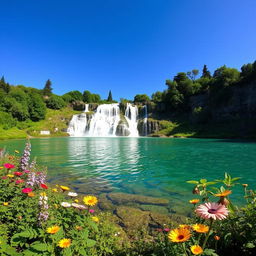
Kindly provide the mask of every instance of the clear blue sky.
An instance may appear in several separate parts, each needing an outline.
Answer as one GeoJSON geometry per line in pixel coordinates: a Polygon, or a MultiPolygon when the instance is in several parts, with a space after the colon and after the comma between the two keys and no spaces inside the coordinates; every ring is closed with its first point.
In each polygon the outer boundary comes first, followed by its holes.
{"type": "Polygon", "coordinates": [[[89,90],[106,98],[111,88],[113,96],[117,101],[121,97],[131,99],[137,94],[145,93],[149,95],[156,91],[166,89],[165,80],[174,76],[179,71],[188,71],[194,69],[202,69],[203,64],[207,64],[211,72],[222,65],[240,68],[242,64],[253,62],[256,58],[256,0],[127,0],[27,0],[0,0],[1,11],[0,20],[0,76],[4,75],[11,84],[21,84],[42,89],[48,77],[52,80],[54,93],[61,95],[70,90],[89,90]]]}

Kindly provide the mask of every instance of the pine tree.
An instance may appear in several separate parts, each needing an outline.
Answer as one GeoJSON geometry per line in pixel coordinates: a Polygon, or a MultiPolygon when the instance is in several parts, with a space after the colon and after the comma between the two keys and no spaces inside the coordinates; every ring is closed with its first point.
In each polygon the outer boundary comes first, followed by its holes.
{"type": "Polygon", "coordinates": [[[107,100],[108,102],[112,102],[113,101],[112,96],[111,90],[110,89],[109,94],[107,100]]]}
{"type": "Polygon", "coordinates": [[[209,72],[206,65],[204,65],[202,73],[202,76],[200,77],[207,78],[211,78],[210,70],[209,72]]]}
{"type": "Polygon", "coordinates": [[[43,95],[46,96],[50,96],[52,93],[52,89],[51,85],[52,85],[51,81],[48,79],[46,82],[45,87],[43,89],[43,95]]]}

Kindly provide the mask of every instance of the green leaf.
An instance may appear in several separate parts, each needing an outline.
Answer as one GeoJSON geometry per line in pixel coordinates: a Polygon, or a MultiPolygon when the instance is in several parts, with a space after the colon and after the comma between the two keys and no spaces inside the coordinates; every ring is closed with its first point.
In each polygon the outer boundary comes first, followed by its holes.
{"type": "Polygon", "coordinates": [[[48,251],[48,245],[44,243],[36,242],[32,244],[31,247],[32,248],[40,252],[48,251]]]}
{"type": "Polygon", "coordinates": [[[91,239],[88,239],[87,242],[87,247],[93,247],[96,243],[96,241],[91,239]]]}
{"type": "Polygon", "coordinates": [[[205,183],[207,182],[207,179],[200,179],[200,183],[204,184],[205,183]]]}
{"type": "Polygon", "coordinates": [[[191,181],[186,181],[186,183],[193,184],[199,184],[199,182],[194,180],[189,180],[191,181]]]}
{"type": "Polygon", "coordinates": [[[246,248],[250,248],[251,250],[251,248],[255,248],[255,245],[254,244],[249,242],[249,244],[248,242],[245,246],[246,248]]]}

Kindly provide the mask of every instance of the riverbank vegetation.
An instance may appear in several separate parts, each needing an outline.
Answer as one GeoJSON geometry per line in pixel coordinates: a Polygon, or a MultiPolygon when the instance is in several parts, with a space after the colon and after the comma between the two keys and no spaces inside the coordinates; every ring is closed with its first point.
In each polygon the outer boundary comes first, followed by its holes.
{"type": "MultiPolygon", "coordinates": [[[[251,190],[248,184],[240,184],[240,178],[233,178],[225,172],[224,179],[209,181],[205,179],[187,181],[191,186],[193,196],[188,203],[191,207],[191,214],[178,220],[166,223],[159,220],[158,225],[145,229],[137,229],[130,233],[126,226],[121,226],[114,216],[100,210],[97,206],[101,198],[88,194],[80,195],[64,184],[47,184],[46,169],[30,159],[31,146],[28,142],[22,155],[17,149],[11,155],[1,149],[0,156],[0,170],[1,174],[0,185],[0,249],[1,255],[93,255],[97,256],[104,255],[128,256],[143,255],[147,256],[206,255],[254,255],[256,251],[256,233],[253,228],[256,223],[256,191],[251,190]],[[242,189],[244,193],[244,207],[238,207],[231,201],[230,196],[235,189],[242,189]]],[[[136,211],[128,216],[131,223],[136,211]]]]}
{"type": "MultiPolygon", "coordinates": [[[[256,130],[256,122],[254,118],[256,109],[256,62],[242,65],[240,72],[236,69],[223,66],[215,70],[212,75],[205,64],[201,73],[196,69],[186,72],[180,72],[172,79],[166,80],[167,89],[153,93],[151,98],[145,94],[136,94],[133,100],[121,99],[121,111],[128,101],[138,105],[147,105],[149,117],[152,123],[159,123],[146,133],[155,136],[200,137],[231,138],[255,138],[256,130]]],[[[84,110],[85,103],[90,104],[90,110],[94,111],[98,104],[109,103],[114,103],[111,90],[106,100],[102,100],[99,95],[86,90],[83,93],[77,90],[68,92],[61,96],[52,94],[52,82],[48,79],[43,89],[37,89],[20,85],[15,86],[11,85],[2,77],[0,81],[0,126],[1,134],[0,139],[11,138],[23,138],[27,136],[43,136],[40,131],[48,130],[51,132],[46,136],[60,136],[67,135],[66,131],[68,123],[73,113],[78,113],[84,110]]]]}

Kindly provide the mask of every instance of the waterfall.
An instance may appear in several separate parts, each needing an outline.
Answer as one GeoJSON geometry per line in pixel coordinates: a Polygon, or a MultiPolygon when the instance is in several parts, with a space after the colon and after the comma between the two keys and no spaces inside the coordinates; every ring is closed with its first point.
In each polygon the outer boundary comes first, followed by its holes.
{"type": "Polygon", "coordinates": [[[120,110],[118,104],[101,104],[103,105],[99,105],[97,109],[90,122],[90,127],[87,136],[98,137],[102,137],[115,136],[117,127],[120,120],[120,110]]]}
{"type": "Polygon", "coordinates": [[[143,124],[143,135],[146,136],[147,136],[148,132],[147,125],[148,114],[147,113],[147,105],[144,105],[143,107],[144,111],[143,124]]]}
{"type": "Polygon", "coordinates": [[[87,104],[85,105],[85,109],[82,114],[74,115],[71,120],[68,127],[67,131],[71,137],[108,137],[121,136],[138,137],[139,135],[137,127],[138,125],[138,108],[129,103],[127,103],[124,116],[120,111],[119,104],[117,103],[115,104],[103,104],[98,106],[95,113],[92,116],[89,112],[89,105],[87,104]]]}
{"type": "Polygon", "coordinates": [[[68,133],[73,137],[82,137],[86,135],[87,119],[87,117],[85,113],[80,114],[74,115],[73,116],[69,124],[69,126],[67,130],[67,134],[68,133]]]}
{"type": "Polygon", "coordinates": [[[86,113],[89,112],[89,104],[85,104],[85,108],[84,112],[86,113]]]}
{"type": "Polygon", "coordinates": [[[137,106],[133,106],[129,103],[127,103],[127,106],[125,112],[125,118],[128,124],[127,130],[128,129],[130,134],[128,135],[131,137],[138,137],[139,135],[137,127],[138,123],[138,110],[137,106]]]}

